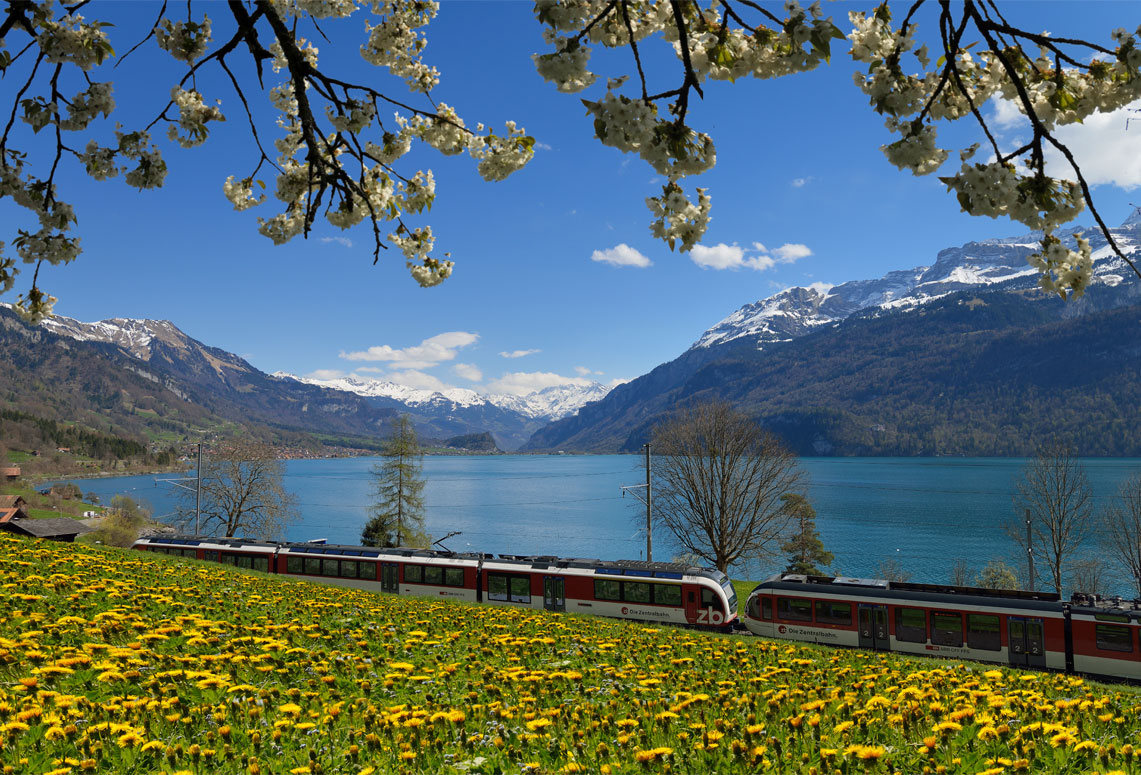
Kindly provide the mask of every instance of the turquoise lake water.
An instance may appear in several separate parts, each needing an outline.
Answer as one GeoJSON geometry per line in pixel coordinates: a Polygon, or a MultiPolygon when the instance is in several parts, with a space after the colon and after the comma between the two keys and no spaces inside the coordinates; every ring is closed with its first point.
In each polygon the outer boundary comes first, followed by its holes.
{"type": "MultiPolygon", "coordinates": [[[[1015,485],[1027,461],[1019,459],[965,458],[807,458],[800,461],[807,475],[809,499],[818,512],[817,526],[826,547],[835,554],[834,573],[873,577],[883,560],[894,557],[914,581],[945,582],[955,560],[964,559],[977,571],[991,559],[1025,563],[1003,528],[1015,515],[1015,485]]],[[[640,456],[512,456],[428,457],[424,459],[426,526],[433,537],[460,530],[446,545],[454,550],[518,554],[548,554],[606,559],[641,558],[644,552],[644,506],[632,496],[622,497],[620,487],[645,482],[640,456]]],[[[285,486],[298,497],[302,518],[287,531],[290,540],[322,538],[339,543],[356,543],[367,515],[373,458],[289,461],[285,486]]],[[[175,475],[90,479],[80,483],[85,492],[95,491],[106,504],[114,494],[126,494],[149,503],[160,517],[176,509],[175,487],[158,481],[175,475]]],[[[1115,494],[1121,481],[1141,471],[1141,459],[1088,459],[1084,461],[1099,509],[1115,494]]],[[[734,569],[736,577],[760,578],[778,568],[770,561],[734,569]]],[[[655,560],[669,559],[676,551],[665,535],[654,534],[655,560]]],[[[1101,551],[1091,542],[1088,552],[1101,551]]]]}

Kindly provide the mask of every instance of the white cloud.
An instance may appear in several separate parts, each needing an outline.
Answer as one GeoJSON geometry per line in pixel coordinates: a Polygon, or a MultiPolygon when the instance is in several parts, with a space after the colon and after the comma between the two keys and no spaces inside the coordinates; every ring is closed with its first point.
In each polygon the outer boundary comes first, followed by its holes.
{"type": "Polygon", "coordinates": [[[577,374],[584,377],[591,375],[600,375],[604,372],[591,370],[590,368],[583,366],[577,366],[573,369],[577,374]]]}
{"type": "Polygon", "coordinates": [[[308,378],[318,380],[328,380],[337,379],[346,375],[343,371],[332,369],[320,369],[311,372],[304,376],[308,378]]]}
{"type": "MultiPolygon", "coordinates": [[[[1109,184],[1128,191],[1141,187],[1141,116],[1137,111],[1141,108],[1141,100],[1110,113],[1095,113],[1083,119],[1083,123],[1056,127],[1054,135],[1069,148],[1090,185],[1109,184]]],[[[1026,118],[1013,100],[992,99],[990,120],[995,127],[1002,130],[1027,127],[1026,118]]],[[[1073,171],[1062,155],[1048,144],[1045,151],[1049,175],[1074,179],[1073,171]]],[[[1007,135],[1002,138],[1004,147],[1017,147],[1023,144],[1018,138],[1007,135]]]]}
{"type": "Polygon", "coordinates": [[[591,261],[606,263],[615,266],[632,266],[642,268],[652,266],[651,260],[634,248],[623,243],[604,251],[594,250],[591,256],[591,261]]]}
{"type": "Polygon", "coordinates": [[[490,381],[486,386],[489,393],[502,393],[519,396],[524,396],[552,386],[566,385],[589,386],[593,381],[582,377],[570,377],[548,372],[518,372],[514,373],[505,373],[498,379],[490,381]]]}
{"type": "Polygon", "coordinates": [[[464,379],[474,382],[482,380],[483,376],[482,372],[475,364],[457,363],[452,369],[455,374],[464,379]]]}
{"type": "Polygon", "coordinates": [[[730,245],[723,243],[712,246],[696,245],[691,251],[690,256],[692,261],[703,269],[726,270],[751,269],[757,271],[764,271],[772,268],[778,264],[789,264],[813,254],[810,248],[802,244],[787,243],[771,251],[761,243],[754,242],[751,251],[736,244],[730,245]]]}
{"type": "Polygon", "coordinates": [[[373,346],[364,351],[350,352],[341,352],[339,357],[353,361],[380,361],[390,363],[390,368],[403,369],[421,369],[430,368],[441,362],[455,360],[458,350],[473,344],[479,339],[478,334],[468,332],[456,331],[443,333],[424,340],[418,345],[399,349],[386,345],[373,346]]]}
{"type": "Polygon", "coordinates": [[[809,183],[813,181],[814,177],[812,176],[808,176],[804,177],[800,177],[793,179],[790,183],[791,187],[800,188],[805,186],[809,183]]]}
{"type": "Polygon", "coordinates": [[[812,255],[812,251],[806,245],[797,243],[787,243],[772,251],[777,255],[778,259],[781,263],[792,263],[798,260],[812,255]]]}
{"type": "Polygon", "coordinates": [[[536,142],[534,147],[538,150],[551,151],[553,147],[548,144],[541,142],[536,142]]]}
{"type": "Polygon", "coordinates": [[[1018,105],[1015,101],[999,98],[994,98],[990,101],[992,108],[992,113],[988,122],[993,126],[1000,129],[1007,129],[1020,124],[1026,120],[1024,115],[1019,109],[1018,105]]]}
{"type": "Polygon", "coordinates": [[[341,236],[336,236],[334,237],[325,237],[321,238],[321,243],[337,243],[347,248],[353,248],[353,243],[350,238],[341,236]]]}
{"type": "Polygon", "coordinates": [[[524,349],[526,350],[502,351],[498,354],[503,358],[512,359],[516,359],[541,352],[541,349],[524,349]]]}
{"type": "MultiPolygon", "coordinates": [[[[1054,135],[1069,148],[1090,185],[1109,184],[1131,191],[1141,185],[1141,114],[1134,112],[1141,107],[1141,100],[1124,108],[1108,113],[1096,113],[1085,118],[1082,123],[1057,128],[1054,135]],[[1126,128],[1127,119],[1132,119],[1128,132],[1126,128]]],[[[1070,177],[1069,165],[1057,150],[1050,146],[1046,150],[1047,165],[1059,165],[1052,174],[1070,177]]]]}

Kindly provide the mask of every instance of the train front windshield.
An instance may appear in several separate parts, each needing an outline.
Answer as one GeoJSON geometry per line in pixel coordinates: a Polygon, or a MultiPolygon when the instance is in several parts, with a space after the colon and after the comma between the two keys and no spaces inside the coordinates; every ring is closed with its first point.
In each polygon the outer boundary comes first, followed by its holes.
{"type": "Polygon", "coordinates": [[[738,607],[737,594],[730,581],[727,578],[722,581],[721,585],[727,595],[729,608],[728,615],[731,617],[737,614],[738,607]]]}

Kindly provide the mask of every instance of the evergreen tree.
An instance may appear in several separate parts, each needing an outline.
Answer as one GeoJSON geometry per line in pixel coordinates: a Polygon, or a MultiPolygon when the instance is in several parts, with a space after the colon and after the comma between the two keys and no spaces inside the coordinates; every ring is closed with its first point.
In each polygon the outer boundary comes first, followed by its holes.
{"type": "Polygon", "coordinates": [[[385,441],[382,453],[384,461],[373,466],[373,502],[369,510],[371,517],[362,530],[361,543],[367,546],[389,547],[406,546],[427,546],[430,538],[424,530],[422,462],[422,453],[412,423],[406,415],[392,420],[390,436],[385,441]]]}
{"type": "Polygon", "coordinates": [[[781,496],[783,507],[790,517],[793,530],[788,540],[780,548],[788,555],[788,565],[785,572],[790,573],[812,575],[823,575],[821,568],[830,566],[834,558],[833,554],[825,550],[815,526],[816,512],[805,497],[798,494],[789,493],[781,496]]]}

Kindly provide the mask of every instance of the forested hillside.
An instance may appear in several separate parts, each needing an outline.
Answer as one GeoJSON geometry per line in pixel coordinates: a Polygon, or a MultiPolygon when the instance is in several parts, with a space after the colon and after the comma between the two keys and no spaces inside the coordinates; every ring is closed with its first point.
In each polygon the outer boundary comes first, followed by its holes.
{"type": "Polygon", "coordinates": [[[957,293],[917,309],[876,311],[761,350],[743,339],[704,351],[691,351],[639,379],[615,389],[605,400],[585,407],[578,416],[548,426],[533,437],[529,448],[632,452],[648,440],[652,427],[678,405],[713,398],[726,400],[748,411],[805,455],[1027,455],[1048,438],[1064,439],[1084,455],[1141,455],[1141,305],[1090,311],[1077,317],[1059,301],[1033,291],[1019,292],[957,293]]]}

